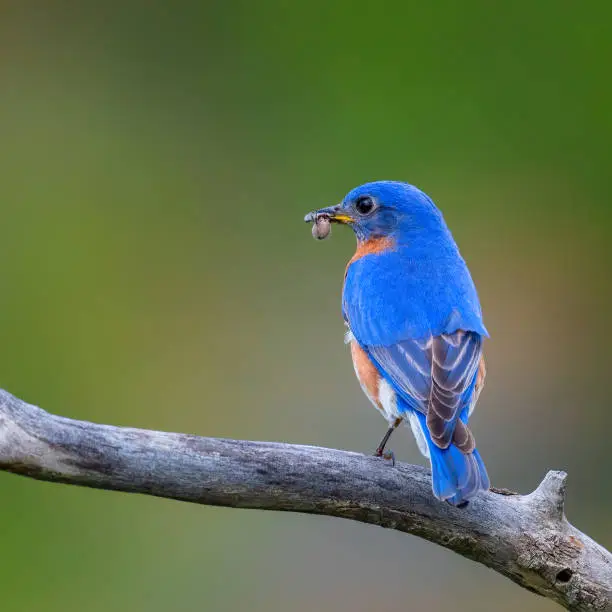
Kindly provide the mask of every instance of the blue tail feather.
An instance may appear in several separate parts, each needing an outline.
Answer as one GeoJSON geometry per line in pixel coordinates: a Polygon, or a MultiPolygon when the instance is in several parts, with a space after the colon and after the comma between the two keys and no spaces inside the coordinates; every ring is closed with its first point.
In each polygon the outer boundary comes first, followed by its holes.
{"type": "Polygon", "coordinates": [[[477,450],[467,454],[463,452],[452,444],[446,449],[441,449],[432,441],[427,428],[425,414],[417,413],[421,427],[429,449],[432,473],[432,487],[435,496],[442,500],[446,500],[452,504],[457,505],[468,500],[482,490],[488,490],[490,486],[489,480],[485,466],[477,450]]]}

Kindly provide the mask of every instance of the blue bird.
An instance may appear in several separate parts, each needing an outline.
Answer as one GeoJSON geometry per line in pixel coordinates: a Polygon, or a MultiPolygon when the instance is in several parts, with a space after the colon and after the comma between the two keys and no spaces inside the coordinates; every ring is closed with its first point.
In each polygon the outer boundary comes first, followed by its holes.
{"type": "Polygon", "coordinates": [[[428,196],[416,187],[403,182],[381,181],[364,184],[349,192],[341,204],[309,213],[304,220],[314,223],[313,234],[320,238],[328,236],[330,223],[349,224],[357,237],[357,249],[346,268],[342,298],[342,309],[355,372],[365,394],[390,425],[375,454],[383,457],[386,443],[394,430],[403,422],[410,425],[422,454],[431,461],[433,495],[456,506],[463,506],[479,491],[489,489],[489,478],[467,423],[483,386],[486,372],[483,356],[483,339],[489,335],[483,323],[478,295],[466,264],[439,210],[428,196]]]}

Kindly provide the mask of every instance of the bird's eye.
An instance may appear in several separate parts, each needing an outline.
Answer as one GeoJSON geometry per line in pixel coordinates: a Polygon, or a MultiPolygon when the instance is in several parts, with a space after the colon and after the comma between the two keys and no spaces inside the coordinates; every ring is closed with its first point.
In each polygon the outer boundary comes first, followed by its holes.
{"type": "Polygon", "coordinates": [[[355,208],[358,213],[362,215],[366,215],[370,213],[374,209],[375,205],[374,200],[369,196],[361,196],[356,200],[355,204],[355,208]]]}

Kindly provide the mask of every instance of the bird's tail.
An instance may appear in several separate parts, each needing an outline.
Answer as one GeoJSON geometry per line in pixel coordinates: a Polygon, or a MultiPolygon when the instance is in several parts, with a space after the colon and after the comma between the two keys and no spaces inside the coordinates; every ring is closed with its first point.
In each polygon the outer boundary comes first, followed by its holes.
{"type": "Polygon", "coordinates": [[[469,453],[465,453],[452,443],[447,449],[441,449],[432,441],[427,428],[425,415],[418,413],[417,415],[428,447],[432,473],[432,486],[434,495],[441,500],[445,500],[454,505],[459,505],[467,501],[481,490],[489,490],[490,484],[486,469],[480,455],[476,449],[469,453]]]}

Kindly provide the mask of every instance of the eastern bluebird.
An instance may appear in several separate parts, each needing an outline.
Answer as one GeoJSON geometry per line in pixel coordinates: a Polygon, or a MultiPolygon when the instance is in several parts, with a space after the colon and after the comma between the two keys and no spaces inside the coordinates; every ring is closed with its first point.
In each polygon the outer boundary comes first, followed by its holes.
{"type": "Polygon", "coordinates": [[[381,456],[392,432],[402,422],[410,424],[421,453],[431,461],[433,495],[461,507],[479,491],[489,489],[489,479],[467,423],[484,384],[483,338],[489,335],[483,323],[480,304],[472,278],[441,213],[428,196],[413,185],[392,181],[366,183],[349,192],[341,204],[309,213],[304,221],[314,222],[313,236],[324,239],[329,232],[329,222],[350,225],[357,238],[357,250],[346,266],[342,299],[342,310],[355,371],[364,393],[389,423],[389,428],[375,454],[381,456]]]}

